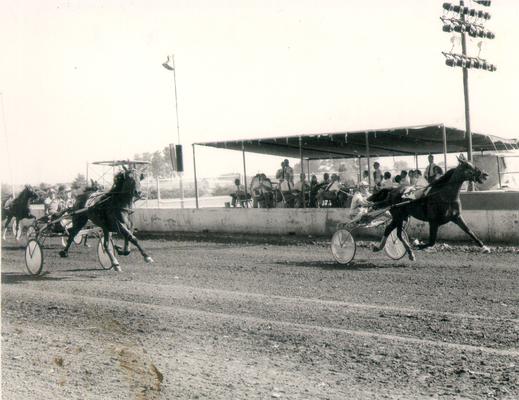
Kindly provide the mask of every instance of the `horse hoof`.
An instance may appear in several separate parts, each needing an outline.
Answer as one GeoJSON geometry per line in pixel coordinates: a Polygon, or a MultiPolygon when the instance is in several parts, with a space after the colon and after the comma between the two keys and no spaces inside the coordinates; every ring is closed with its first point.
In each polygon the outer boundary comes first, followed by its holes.
{"type": "Polygon", "coordinates": [[[485,246],[482,247],[482,252],[486,254],[487,254],[491,253],[491,249],[489,247],[485,246]]]}
{"type": "Polygon", "coordinates": [[[68,257],[68,253],[62,250],[59,252],[60,257],[64,258],[68,257]]]}
{"type": "Polygon", "coordinates": [[[415,255],[412,253],[410,253],[409,256],[409,260],[411,261],[415,261],[416,259],[415,255]]]}
{"type": "Polygon", "coordinates": [[[144,259],[146,263],[153,263],[154,261],[150,256],[146,256],[144,259]]]}
{"type": "Polygon", "coordinates": [[[377,252],[381,251],[381,248],[379,246],[375,245],[374,247],[373,245],[373,252],[377,252]]]}
{"type": "Polygon", "coordinates": [[[122,270],[119,264],[115,264],[113,265],[112,266],[113,270],[116,272],[121,272],[122,270]]]}

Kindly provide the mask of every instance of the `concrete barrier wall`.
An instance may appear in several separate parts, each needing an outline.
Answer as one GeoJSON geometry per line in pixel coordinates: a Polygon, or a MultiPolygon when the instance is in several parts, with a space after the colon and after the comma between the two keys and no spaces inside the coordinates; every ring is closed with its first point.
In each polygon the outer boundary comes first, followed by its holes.
{"type": "MultiPolygon", "coordinates": [[[[322,236],[333,234],[338,223],[346,221],[348,210],[342,209],[235,209],[213,208],[211,209],[137,209],[133,217],[135,227],[142,232],[158,233],[179,232],[212,232],[286,235],[290,234],[322,236]]],[[[519,211],[509,210],[465,210],[463,215],[467,223],[484,242],[495,243],[503,243],[519,245],[519,211]]],[[[438,238],[442,240],[464,241],[470,239],[460,228],[450,223],[440,227],[438,238]]],[[[416,220],[412,220],[409,232],[411,237],[428,238],[428,224],[416,220]]],[[[382,229],[359,230],[359,236],[367,238],[379,238],[382,233],[382,229]]]]}

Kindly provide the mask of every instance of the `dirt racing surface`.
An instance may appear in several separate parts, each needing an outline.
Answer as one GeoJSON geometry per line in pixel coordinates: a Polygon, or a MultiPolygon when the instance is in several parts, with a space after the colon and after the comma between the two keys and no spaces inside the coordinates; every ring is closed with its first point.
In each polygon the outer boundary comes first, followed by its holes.
{"type": "Polygon", "coordinates": [[[58,239],[45,247],[45,274],[37,279],[25,274],[22,243],[18,244],[11,238],[2,244],[2,399],[428,399],[519,399],[519,254],[513,249],[494,249],[494,254],[484,254],[461,247],[443,247],[433,252],[417,252],[417,261],[394,261],[363,246],[350,267],[335,265],[326,241],[251,237],[191,236],[141,241],[156,261],[146,265],[137,251],[120,259],[123,273],[100,270],[95,247],[72,247],[69,259],[60,259],[58,239]]]}

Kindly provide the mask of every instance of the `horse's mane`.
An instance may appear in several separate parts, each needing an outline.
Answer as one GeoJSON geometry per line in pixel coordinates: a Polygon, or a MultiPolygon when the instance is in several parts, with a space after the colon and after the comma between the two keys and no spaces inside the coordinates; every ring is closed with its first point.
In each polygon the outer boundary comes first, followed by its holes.
{"type": "Polygon", "coordinates": [[[454,168],[447,171],[447,172],[438,179],[430,184],[429,186],[431,187],[435,187],[440,186],[449,182],[456,169],[457,168],[454,168]]]}

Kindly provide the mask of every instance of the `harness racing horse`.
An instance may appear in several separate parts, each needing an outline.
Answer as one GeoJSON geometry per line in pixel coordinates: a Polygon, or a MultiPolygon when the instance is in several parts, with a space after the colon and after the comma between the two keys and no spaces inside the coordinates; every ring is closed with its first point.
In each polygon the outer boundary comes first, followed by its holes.
{"type": "Polygon", "coordinates": [[[20,240],[21,232],[20,220],[28,218],[36,218],[30,213],[29,205],[31,201],[39,198],[38,194],[30,185],[26,185],[16,198],[14,198],[10,205],[6,208],[5,203],[2,207],[2,218],[6,220],[4,227],[3,240],[6,240],[6,236],[7,228],[12,219],[15,218],[16,240],[20,240]]]}
{"type": "Polygon", "coordinates": [[[379,251],[384,248],[387,239],[393,229],[397,228],[397,236],[403,243],[410,260],[414,261],[415,257],[410,245],[402,234],[403,225],[410,216],[429,223],[430,231],[428,243],[418,246],[418,250],[433,246],[436,242],[438,227],[452,221],[456,224],[465,232],[486,252],[491,252],[467,225],[461,215],[461,204],[459,195],[462,184],[466,181],[482,183],[488,175],[476,167],[461,155],[458,159],[459,163],[457,167],[448,171],[447,173],[427,187],[422,198],[407,202],[402,196],[406,188],[402,187],[391,189],[384,189],[369,197],[369,201],[383,201],[376,206],[395,206],[389,209],[392,217],[391,223],[386,228],[382,239],[379,245],[374,247],[373,251],[379,251]]]}
{"type": "Polygon", "coordinates": [[[137,247],[146,262],[150,263],[154,260],[145,252],[132,232],[131,224],[129,217],[134,200],[140,196],[140,180],[143,179],[143,175],[138,176],[137,171],[132,168],[128,169],[123,166],[124,170],[118,173],[114,178],[114,184],[110,191],[101,193],[86,193],[78,197],[72,211],[72,227],[69,231],[67,243],[64,249],[59,253],[61,257],[67,257],[69,248],[78,232],[82,229],[89,219],[103,230],[103,242],[104,248],[110,259],[114,270],[120,272],[119,263],[109,246],[111,233],[113,232],[121,234],[125,240],[130,242],[137,247]]]}

